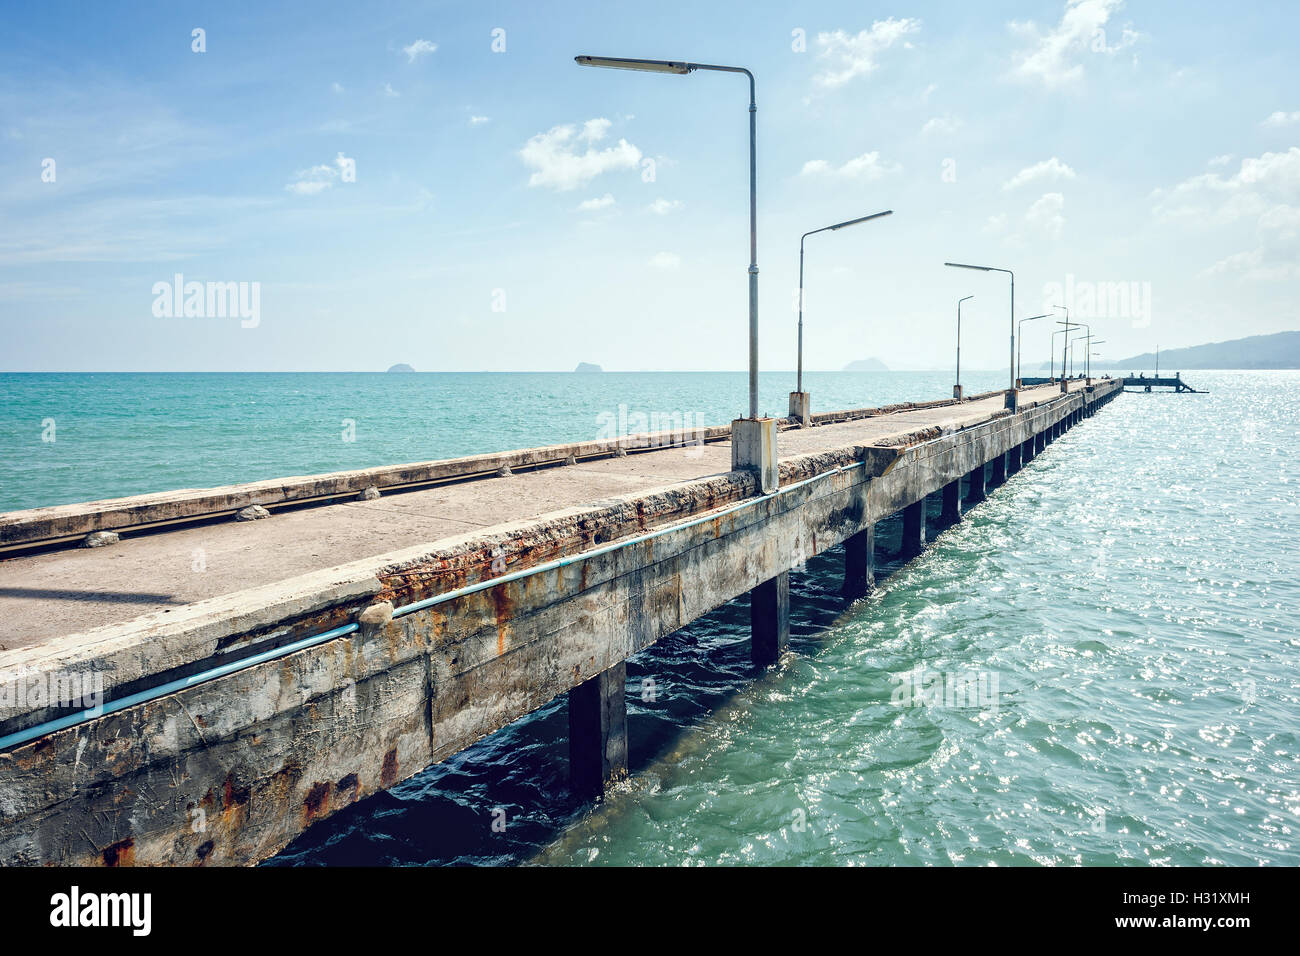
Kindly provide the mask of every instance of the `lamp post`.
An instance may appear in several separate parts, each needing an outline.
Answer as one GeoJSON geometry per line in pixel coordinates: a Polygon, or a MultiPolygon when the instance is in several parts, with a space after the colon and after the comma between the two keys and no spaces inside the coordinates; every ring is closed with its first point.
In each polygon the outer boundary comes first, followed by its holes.
{"type": "MultiPolygon", "coordinates": [[[[1085,335],[1076,336],[1075,340],[1070,340],[1068,335],[1069,329],[1067,329],[1067,342],[1070,342],[1071,373],[1073,369],[1073,353],[1072,355],[1073,342],[1081,338],[1086,340],[1090,345],[1091,337],[1090,324],[1086,323],[1073,323],[1074,328],[1083,328],[1087,331],[1085,335]]],[[[1085,378],[1090,377],[1089,373],[1085,373],[1085,378]]],[[[1085,350],[1085,362],[1086,360],[1086,348],[1085,350]]]]}
{"type": "Polygon", "coordinates": [[[790,394],[789,415],[807,425],[810,414],[810,401],[802,386],[802,363],[805,241],[808,236],[827,231],[834,231],[863,222],[891,215],[893,210],[887,210],[807,232],[801,236],[799,268],[797,371],[796,392],[790,394]]]}
{"type": "Polygon", "coordinates": [[[759,419],[758,404],[758,284],[756,210],[756,102],[754,75],[746,68],[681,61],[604,57],[581,55],[574,57],[577,65],[683,75],[699,70],[743,74],[749,82],[749,173],[750,263],[748,267],[749,293],[749,419],[737,419],[732,426],[732,469],[742,468],[757,472],[760,492],[765,495],[775,491],[779,482],[777,460],[775,419],[759,419]]]}
{"type": "MultiPolygon", "coordinates": [[[[1055,333],[1053,333],[1051,346],[1049,349],[1049,357],[1051,364],[1049,373],[1054,380],[1054,337],[1055,333]]],[[[1066,317],[1065,322],[1067,331],[1070,326],[1069,313],[1069,307],[1054,305],[1050,308],[1054,310],[1064,311],[1066,317]]],[[[1063,356],[1063,379],[1064,377],[1064,354],[1063,356]]]]}
{"type": "Polygon", "coordinates": [[[971,295],[959,299],[957,305],[957,330],[956,353],[956,382],[954,389],[953,397],[959,401],[963,401],[963,395],[960,380],[960,343],[961,321],[961,303],[975,297],[971,295]]]}
{"type": "Polygon", "coordinates": [[[1107,341],[1099,339],[1097,340],[1090,340],[1088,353],[1089,361],[1087,374],[1089,381],[1091,377],[1090,372],[1090,358],[1094,355],[1099,355],[1100,353],[1093,350],[1096,345],[1103,344],[1107,341]]]}
{"type": "Polygon", "coordinates": [[[1032,321],[1044,318],[1050,317],[1050,313],[1026,318],[1019,321],[1017,328],[1019,333],[1017,341],[1016,352],[1016,374],[1015,376],[1017,387],[1022,387],[1023,382],[1022,373],[1022,356],[1023,336],[1022,327],[1025,322],[1032,321]]]}
{"type": "Polygon", "coordinates": [[[748,77],[750,92],[749,112],[750,228],[749,303],[749,419],[758,419],[758,310],[757,281],[758,277],[756,227],[756,116],[755,81],[752,73],[745,68],[678,61],[604,57],[580,55],[574,58],[578,65],[684,75],[698,70],[739,73],[748,77]]]}
{"type": "Polygon", "coordinates": [[[1005,406],[1014,411],[1017,407],[1017,397],[1015,377],[1015,350],[1016,332],[1014,314],[1014,271],[1006,269],[969,264],[946,262],[945,266],[988,272],[1001,272],[1009,275],[1010,279],[1011,322],[1010,326],[1009,369],[1010,384],[1006,395],[1005,406]]]}

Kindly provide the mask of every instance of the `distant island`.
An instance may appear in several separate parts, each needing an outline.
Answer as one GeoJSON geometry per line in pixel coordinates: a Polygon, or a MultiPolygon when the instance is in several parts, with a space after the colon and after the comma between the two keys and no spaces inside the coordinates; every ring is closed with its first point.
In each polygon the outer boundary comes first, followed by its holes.
{"type": "Polygon", "coordinates": [[[883,362],[876,358],[866,358],[868,359],[855,360],[850,362],[843,367],[843,371],[855,372],[864,371],[888,371],[888,367],[883,362]]]}
{"type": "MultiPolygon", "coordinates": [[[[1172,371],[1204,369],[1300,369],[1300,330],[1253,336],[1228,341],[1174,349],[1161,349],[1158,356],[1161,369],[1172,371]]],[[[1104,368],[1138,371],[1155,370],[1156,356],[1153,352],[1117,360],[1105,359],[1104,368]]],[[[1093,367],[1099,367],[1104,361],[1096,358],[1093,367]]]]}
{"type": "Polygon", "coordinates": [[[603,371],[600,365],[584,362],[580,362],[574,370],[575,373],[600,373],[603,371]]]}
{"type": "Polygon", "coordinates": [[[390,367],[387,371],[390,373],[408,373],[416,371],[411,365],[403,363],[399,363],[390,367]]]}

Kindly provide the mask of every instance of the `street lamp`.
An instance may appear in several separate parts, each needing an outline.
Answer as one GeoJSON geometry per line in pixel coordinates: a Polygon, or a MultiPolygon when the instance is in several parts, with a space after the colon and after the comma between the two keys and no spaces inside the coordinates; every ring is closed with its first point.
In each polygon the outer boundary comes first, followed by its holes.
{"type": "Polygon", "coordinates": [[[1107,341],[1099,339],[1097,340],[1091,340],[1089,346],[1089,350],[1088,354],[1089,358],[1088,376],[1090,379],[1090,359],[1092,355],[1099,355],[1102,354],[1093,350],[1096,345],[1103,344],[1107,341]]]}
{"type": "MultiPolygon", "coordinates": [[[[1068,332],[1071,327],[1071,323],[1069,317],[1069,311],[1068,307],[1054,305],[1051,309],[1064,311],[1066,318],[1064,321],[1066,327],[1064,331],[1068,332]]],[[[1064,380],[1065,376],[1065,347],[1063,343],[1062,379],[1064,380]]],[[[1054,333],[1052,339],[1052,345],[1050,350],[1052,353],[1051,358],[1054,363],[1054,337],[1054,333]]],[[[1054,375],[1054,365],[1053,363],[1052,368],[1053,377],[1054,375]]],[[[1061,324],[1059,319],[1057,324],[1061,324]]]]}
{"type": "Polygon", "coordinates": [[[1010,385],[1005,402],[1006,407],[1015,410],[1017,406],[1017,398],[1015,376],[1015,348],[1016,332],[1014,314],[1014,275],[1013,270],[969,264],[946,262],[945,266],[988,272],[1002,272],[1008,274],[1010,278],[1011,319],[1010,334],[1009,368],[1010,385]]]}
{"type": "Polygon", "coordinates": [[[582,66],[587,66],[684,75],[699,70],[744,74],[748,78],[750,91],[749,113],[750,179],[750,261],[748,269],[749,287],[749,419],[758,420],[758,304],[757,283],[758,279],[756,225],[756,116],[755,81],[752,73],[744,68],[677,61],[587,56],[575,56],[575,62],[582,66]]]}
{"type": "Polygon", "coordinates": [[[1032,321],[1044,318],[1050,317],[1050,313],[1026,318],[1019,321],[1017,328],[1019,333],[1016,350],[1016,380],[1018,387],[1023,384],[1021,355],[1023,343],[1023,338],[1022,327],[1025,322],[1032,321]]]}
{"type": "Polygon", "coordinates": [[[800,240],[798,341],[797,352],[797,391],[790,396],[790,414],[806,424],[810,411],[810,402],[802,387],[802,363],[804,284],[805,241],[808,236],[827,231],[834,231],[863,222],[891,215],[892,209],[842,222],[805,233],[800,240]]]}
{"type": "MultiPolygon", "coordinates": [[[[1073,323],[1073,327],[1076,329],[1081,327],[1087,330],[1085,335],[1076,336],[1074,340],[1070,340],[1068,333],[1070,330],[1067,326],[1067,342],[1069,342],[1071,365],[1071,373],[1073,368],[1073,355],[1072,351],[1073,345],[1073,341],[1083,338],[1090,344],[1091,338],[1090,325],[1087,323],[1073,323]]],[[[1086,372],[1085,377],[1091,377],[1086,372]]]]}
{"type": "Polygon", "coordinates": [[[971,295],[959,299],[957,305],[957,335],[956,358],[956,382],[953,397],[960,402],[963,398],[962,389],[960,381],[960,341],[961,319],[961,303],[975,297],[971,295]]]}

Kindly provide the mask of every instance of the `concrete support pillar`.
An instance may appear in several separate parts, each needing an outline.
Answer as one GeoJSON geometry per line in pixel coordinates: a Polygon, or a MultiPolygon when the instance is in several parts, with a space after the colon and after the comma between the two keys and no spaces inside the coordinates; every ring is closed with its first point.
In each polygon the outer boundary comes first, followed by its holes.
{"type": "Polygon", "coordinates": [[[731,424],[732,470],[752,470],[758,478],[760,494],[771,494],[777,490],[779,483],[779,474],[777,452],[777,428],[775,419],[764,418],[760,419],[736,419],[731,424]]]}
{"type": "Polygon", "coordinates": [[[907,557],[915,556],[923,550],[926,540],[926,498],[920,500],[903,508],[902,554],[907,557]]]}
{"type": "Polygon", "coordinates": [[[1037,441],[1036,437],[1031,437],[1021,445],[1021,461],[1022,467],[1030,462],[1035,456],[1037,449],[1037,441]]]}
{"type": "Polygon", "coordinates": [[[806,392],[789,392],[789,417],[799,422],[803,426],[808,428],[811,424],[811,406],[810,393],[806,392]]]}
{"type": "Polygon", "coordinates": [[[968,484],[967,501],[969,505],[977,504],[985,499],[986,493],[985,466],[979,465],[968,474],[968,484]]]}
{"type": "Polygon", "coordinates": [[[960,478],[945,484],[942,490],[942,517],[945,522],[955,522],[960,520],[962,512],[960,490],[960,478]]]}
{"type": "Polygon", "coordinates": [[[842,592],[845,597],[850,599],[858,597],[870,591],[874,584],[874,525],[868,525],[865,529],[847,538],[844,543],[845,553],[845,576],[842,592]]]}
{"type": "Polygon", "coordinates": [[[999,486],[1005,482],[1008,474],[1008,453],[1004,453],[993,458],[989,464],[989,485],[993,487],[999,486]]]}
{"type": "Polygon", "coordinates": [[[568,691],[569,725],[570,783],[571,791],[580,801],[600,797],[607,785],[627,775],[628,755],[625,690],[626,678],[626,662],[621,662],[568,691]]]}
{"type": "Polygon", "coordinates": [[[774,663],[787,646],[789,637],[789,572],[784,572],[750,590],[751,616],[751,656],[754,663],[760,666],[774,663]]]}

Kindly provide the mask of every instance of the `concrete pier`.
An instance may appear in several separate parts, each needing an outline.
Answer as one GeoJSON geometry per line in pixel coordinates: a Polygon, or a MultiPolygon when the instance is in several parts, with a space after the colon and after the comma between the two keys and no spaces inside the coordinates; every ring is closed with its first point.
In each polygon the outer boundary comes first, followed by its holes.
{"type": "Polygon", "coordinates": [[[772,451],[733,468],[732,431],[723,425],[690,442],[641,436],[0,514],[0,621],[0,863],[229,865],[262,861],[322,818],[412,776],[564,694],[569,697],[574,793],[592,794],[626,769],[625,663],[630,657],[715,608],[750,593],[754,660],[776,660],[789,637],[790,568],[844,544],[847,593],[871,585],[874,524],[901,511],[912,541],[923,543],[925,500],[1010,452],[1030,448],[1045,431],[1090,404],[1095,410],[1121,391],[1117,380],[1097,379],[1092,386],[1025,388],[1015,412],[1004,410],[1005,393],[815,414],[812,429],[784,424],[772,451]],[[110,547],[74,547],[95,531],[119,535],[110,547]],[[255,504],[270,513],[260,521],[237,521],[236,513],[255,504]],[[49,688],[98,688],[66,699],[49,688]]]}

